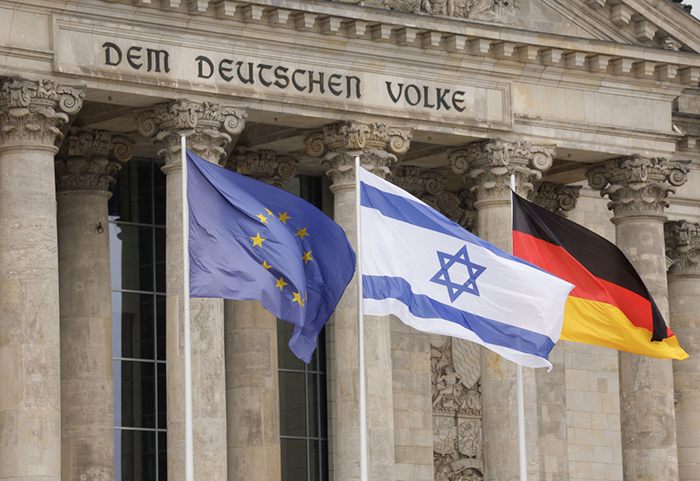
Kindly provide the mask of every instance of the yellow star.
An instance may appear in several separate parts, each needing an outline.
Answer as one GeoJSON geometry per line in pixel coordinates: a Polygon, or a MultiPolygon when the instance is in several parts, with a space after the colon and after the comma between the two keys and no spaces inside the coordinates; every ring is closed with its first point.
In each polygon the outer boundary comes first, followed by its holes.
{"type": "Polygon", "coordinates": [[[269,216],[275,217],[274,216],[274,215],[270,210],[266,208],[267,209],[265,209],[269,216]]]}
{"type": "Polygon", "coordinates": [[[276,282],[276,287],[277,287],[282,291],[284,286],[288,285],[289,284],[283,281],[283,277],[278,278],[280,279],[276,279],[277,283],[276,282]]]}
{"type": "Polygon", "coordinates": [[[267,223],[267,217],[266,217],[262,214],[260,214],[255,217],[258,217],[262,223],[267,223]]]}
{"type": "Polygon", "coordinates": [[[303,300],[301,301],[301,305],[304,306],[305,306],[305,301],[306,303],[308,293],[306,293],[303,300]]]}
{"type": "Polygon", "coordinates": [[[303,240],[304,237],[309,235],[306,231],[307,228],[299,229],[298,227],[297,230],[298,231],[295,235],[295,236],[298,235],[303,240]]]}
{"type": "Polygon", "coordinates": [[[268,264],[266,260],[265,259],[262,265],[265,269],[270,269],[272,266],[268,264]]]}
{"type": "Polygon", "coordinates": [[[250,237],[253,242],[253,247],[257,245],[262,247],[262,242],[266,240],[260,236],[260,233],[258,233],[256,237],[250,237]]]}
{"type": "Polygon", "coordinates": [[[301,305],[303,305],[303,301],[299,293],[294,292],[293,295],[294,297],[292,302],[297,302],[301,305]]]}
{"type": "Polygon", "coordinates": [[[302,258],[305,262],[305,266],[307,264],[309,260],[314,260],[311,256],[311,251],[307,251],[309,252],[304,252],[302,258]]]}
{"type": "Polygon", "coordinates": [[[290,217],[291,216],[287,215],[288,210],[283,213],[278,213],[279,217],[279,220],[286,224],[286,220],[290,219],[290,217]]]}

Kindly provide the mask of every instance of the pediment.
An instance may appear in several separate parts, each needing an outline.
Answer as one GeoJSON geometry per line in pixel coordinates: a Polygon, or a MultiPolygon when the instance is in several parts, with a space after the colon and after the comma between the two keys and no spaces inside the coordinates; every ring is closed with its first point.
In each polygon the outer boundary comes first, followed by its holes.
{"type": "MultiPolygon", "coordinates": [[[[649,47],[700,53],[700,20],[690,15],[682,5],[669,0],[366,0],[363,4],[367,6],[380,6],[394,11],[504,25],[513,28],[545,33],[649,47]]],[[[356,3],[351,0],[346,3],[356,3]]]]}

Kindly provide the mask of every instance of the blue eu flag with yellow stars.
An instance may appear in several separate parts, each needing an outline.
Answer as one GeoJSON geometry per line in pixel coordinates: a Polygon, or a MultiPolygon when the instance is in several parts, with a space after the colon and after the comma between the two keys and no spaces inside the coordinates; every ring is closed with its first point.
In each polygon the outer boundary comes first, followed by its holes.
{"type": "Polygon", "coordinates": [[[355,272],[355,255],[342,228],[311,204],[288,192],[209,163],[187,151],[189,223],[190,296],[260,301],[264,308],[282,320],[293,323],[295,327],[289,346],[298,358],[308,363],[316,347],[317,336],[332,313],[355,272]]]}

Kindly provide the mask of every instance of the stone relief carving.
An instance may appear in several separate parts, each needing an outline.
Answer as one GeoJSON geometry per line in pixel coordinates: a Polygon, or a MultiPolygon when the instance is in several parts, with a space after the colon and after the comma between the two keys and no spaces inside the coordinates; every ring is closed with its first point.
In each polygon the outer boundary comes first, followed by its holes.
{"type": "Polygon", "coordinates": [[[385,0],[384,5],[391,10],[437,16],[442,16],[515,25],[517,24],[515,0],[385,0]]]}
{"type": "Polygon", "coordinates": [[[593,166],[587,170],[586,174],[589,184],[593,189],[601,191],[601,196],[607,195],[610,200],[607,207],[617,215],[663,215],[664,209],[669,206],[666,199],[670,193],[675,193],[675,188],[682,185],[687,181],[688,167],[678,162],[670,162],[664,158],[647,158],[636,154],[631,156],[610,160],[593,166]]]}
{"type": "Polygon", "coordinates": [[[483,449],[481,419],[482,405],[480,386],[480,349],[478,345],[459,339],[440,336],[431,336],[432,401],[433,405],[434,471],[436,481],[481,481],[483,477],[483,449]]]}

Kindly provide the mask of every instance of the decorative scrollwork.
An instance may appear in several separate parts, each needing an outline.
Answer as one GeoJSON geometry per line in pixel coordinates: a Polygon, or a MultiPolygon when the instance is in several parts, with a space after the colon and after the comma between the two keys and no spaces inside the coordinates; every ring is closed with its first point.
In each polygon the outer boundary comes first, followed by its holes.
{"type": "Polygon", "coordinates": [[[230,159],[225,167],[277,187],[283,188],[285,183],[296,175],[297,171],[297,161],[290,157],[278,154],[274,151],[270,150],[262,150],[256,151],[239,148],[235,156],[230,159]]]}
{"type": "Polygon", "coordinates": [[[674,262],[669,269],[669,275],[685,275],[700,276],[700,223],[691,223],[684,220],[678,221],[670,221],[665,223],[665,237],[666,255],[674,262]]]}
{"type": "Polygon", "coordinates": [[[564,217],[568,217],[568,212],[575,208],[577,200],[580,195],[581,186],[570,186],[547,182],[542,182],[539,187],[534,197],[534,203],[564,217]]]}

